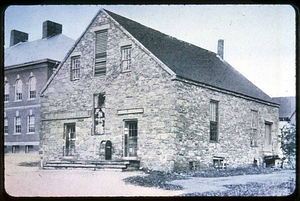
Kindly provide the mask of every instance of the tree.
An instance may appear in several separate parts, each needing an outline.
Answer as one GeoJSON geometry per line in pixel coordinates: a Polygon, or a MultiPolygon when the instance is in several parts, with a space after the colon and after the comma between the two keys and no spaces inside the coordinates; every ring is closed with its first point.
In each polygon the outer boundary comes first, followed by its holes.
{"type": "Polygon", "coordinates": [[[288,159],[288,163],[294,170],[295,166],[296,150],[296,129],[295,125],[291,124],[285,124],[281,130],[281,147],[284,157],[288,159]]]}

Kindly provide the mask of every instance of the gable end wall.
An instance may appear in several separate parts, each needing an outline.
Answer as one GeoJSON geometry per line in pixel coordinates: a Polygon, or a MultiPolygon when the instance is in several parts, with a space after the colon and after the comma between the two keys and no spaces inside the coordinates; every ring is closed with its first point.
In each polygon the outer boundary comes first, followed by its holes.
{"type": "Polygon", "coordinates": [[[41,103],[41,147],[44,154],[44,161],[62,158],[64,145],[63,132],[65,123],[76,123],[76,160],[102,160],[103,156],[99,153],[101,140],[108,140],[112,142],[113,153],[112,160],[123,158],[124,136],[124,120],[138,119],[138,156],[141,167],[145,167],[158,170],[172,170],[174,164],[175,146],[175,136],[173,132],[174,109],[175,87],[170,75],[146,53],[139,47],[113,23],[105,14],[101,13],[93,22],[59,70],[52,81],[44,92],[41,103]],[[94,56],[95,30],[102,26],[108,27],[107,69],[106,76],[93,76],[94,56]],[[105,92],[105,135],[92,135],[92,119],[91,115],[93,99],[93,94],[105,92]],[[132,71],[124,73],[120,72],[121,52],[121,45],[132,44],[132,71]],[[80,55],[80,80],[70,81],[70,67],[72,55],[80,55]],[[118,110],[131,109],[133,108],[143,108],[143,113],[118,115],[118,110]],[[83,114],[83,118],[77,118],[79,114],[83,114]]]}

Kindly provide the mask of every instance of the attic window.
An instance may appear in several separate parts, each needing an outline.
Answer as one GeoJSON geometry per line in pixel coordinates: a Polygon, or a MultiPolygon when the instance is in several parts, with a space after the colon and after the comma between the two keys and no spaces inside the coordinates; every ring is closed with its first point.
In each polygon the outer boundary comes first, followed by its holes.
{"type": "Polygon", "coordinates": [[[75,80],[80,78],[80,56],[75,56],[71,58],[71,74],[70,76],[71,80],[75,80]]]}
{"type": "Polygon", "coordinates": [[[106,54],[107,48],[108,33],[107,29],[103,29],[105,30],[101,30],[94,33],[96,33],[95,52],[95,60],[94,75],[97,75],[106,74],[106,70],[107,52],[106,54]]]}
{"type": "Polygon", "coordinates": [[[126,72],[131,71],[131,45],[127,46],[121,47],[121,66],[122,72],[126,72]]]}

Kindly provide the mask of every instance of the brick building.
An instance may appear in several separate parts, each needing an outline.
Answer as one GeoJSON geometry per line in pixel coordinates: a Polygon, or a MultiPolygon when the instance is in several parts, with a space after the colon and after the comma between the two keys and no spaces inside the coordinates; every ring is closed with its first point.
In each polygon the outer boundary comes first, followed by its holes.
{"type": "Polygon", "coordinates": [[[39,133],[40,111],[40,98],[39,93],[42,88],[64,56],[74,43],[74,40],[67,37],[62,34],[62,25],[46,20],[43,24],[43,35],[42,39],[28,42],[28,34],[17,30],[11,30],[10,47],[5,49],[4,88],[4,143],[5,153],[27,153],[34,152],[39,150],[39,133]]]}
{"type": "Polygon", "coordinates": [[[41,123],[40,144],[45,166],[47,162],[68,160],[77,161],[127,160],[139,162],[141,167],[169,171],[204,168],[226,163],[230,166],[250,165],[254,162],[262,164],[264,156],[277,154],[277,142],[278,104],[274,103],[271,98],[250,82],[225,61],[222,54],[223,40],[219,41],[219,55],[172,37],[106,10],[101,9],[75,44],[41,91],[41,123]]]}

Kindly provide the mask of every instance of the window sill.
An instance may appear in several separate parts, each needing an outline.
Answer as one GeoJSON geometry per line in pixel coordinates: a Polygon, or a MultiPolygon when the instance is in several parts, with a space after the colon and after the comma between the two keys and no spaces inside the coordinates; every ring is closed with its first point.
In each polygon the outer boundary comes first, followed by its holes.
{"type": "Polygon", "coordinates": [[[127,71],[123,71],[120,73],[127,73],[132,71],[130,70],[125,70],[127,71]]]}
{"type": "Polygon", "coordinates": [[[26,99],[29,101],[36,100],[36,98],[29,98],[31,99],[26,99]]]}
{"type": "Polygon", "coordinates": [[[22,100],[14,100],[14,102],[22,102],[22,100]]]}
{"type": "Polygon", "coordinates": [[[101,136],[105,134],[103,133],[101,134],[95,133],[92,135],[96,135],[101,136]]]}
{"type": "Polygon", "coordinates": [[[31,135],[35,134],[35,132],[28,132],[25,134],[31,135]]]}
{"type": "Polygon", "coordinates": [[[13,133],[13,135],[21,135],[21,133],[13,133]]]}
{"type": "Polygon", "coordinates": [[[259,146],[257,145],[250,145],[250,147],[257,148],[259,146]]]}
{"type": "Polygon", "coordinates": [[[4,133],[4,135],[8,135],[8,133],[4,133]]]}
{"type": "Polygon", "coordinates": [[[5,104],[10,102],[8,101],[4,101],[5,104]]]}
{"type": "Polygon", "coordinates": [[[102,76],[106,76],[106,73],[103,73],[99,74],[94,74],[94,77],[102,76]]]}
{"type": "Polygon", "coordinates": [[[81,79],[79,78],[75,78],[73,79],[69,80],[71,81],[76,81],[81,79]]]}

